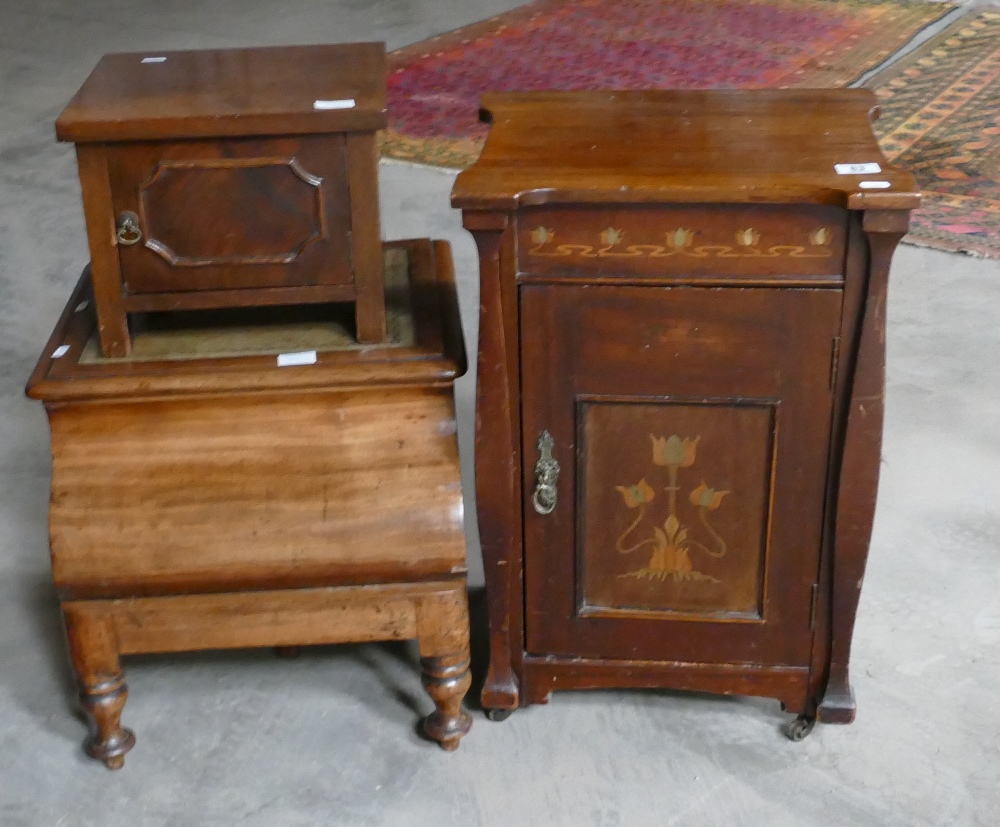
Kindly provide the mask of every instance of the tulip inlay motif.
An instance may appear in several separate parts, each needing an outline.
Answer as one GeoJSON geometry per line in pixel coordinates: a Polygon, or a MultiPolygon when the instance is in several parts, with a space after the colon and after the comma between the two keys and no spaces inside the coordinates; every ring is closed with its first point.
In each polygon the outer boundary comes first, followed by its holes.
{"type": "Polygon", "coordinates": [[[702,539],[710,540],[710,546],[691,536],[691,527],[682,524],[678,515],[677,495],[681,488],[678,481],[679,470],[695,465],[697,447],[700,437],[682,438],[675,434],[668,438],[651,435],[653,465],[666,468],[667,484],[664,488],[668,499],[668,515],[662,525],[653,526],[652,535],[632,545],[626,545],[627,538],[643,522],[648,506],[656,498],[656,491],[644,477],[636,485],[616,487],[628,509],[639,509],[636,518],[618,537],[616,547],[620,554],[629,555],[644,548],[651,550],[647,565],[618,576],[640,579],[707,582],[720,583],[718,579],[695,570],[691,557],[691,551],[698,551],[714,558],[724,557],[727,552],[726,542],[709,523],[709,512],[717,510],[729,491],[718,491],[703,481],[687,495],[690,502],[696,509],[702,539]]]}

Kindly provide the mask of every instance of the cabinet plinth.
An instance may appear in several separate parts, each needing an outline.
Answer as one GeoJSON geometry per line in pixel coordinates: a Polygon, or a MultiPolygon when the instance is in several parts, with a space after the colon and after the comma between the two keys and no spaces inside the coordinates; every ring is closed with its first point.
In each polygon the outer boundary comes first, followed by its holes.
{"type": "Polygon", "coordinates": [[[553,688],[660,687],[775,697],[800,717],[788,735],[802,738],[814,721],[849,722],[855,711],[846,668],[874,511],[881,443],[886,288],[890,257],[920,199],[910,175],[887,164],[870,129],[874,95],[861,90],[488,94],[482,104],[493,128],[479,162],[458,177],[451,198],[479,245],[481,286],[477,435],[477,501],[489,600],[491,656],[482,705],[497,712],[547,700],[553,688]],[[841,174],[839,164],[866,164],[864,173],[841,174]]]}

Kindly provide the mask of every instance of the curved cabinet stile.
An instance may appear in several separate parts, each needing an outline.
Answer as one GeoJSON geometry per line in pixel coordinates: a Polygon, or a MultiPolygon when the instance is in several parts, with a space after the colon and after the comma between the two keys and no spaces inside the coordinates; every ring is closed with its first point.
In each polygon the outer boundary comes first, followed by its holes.
{"type": "Polygon", "coordinates": [[[825,723],[850,723],[855,719],[856,705],[849,678],[849,660],[853,633],[870,544],[880,471],[884,408],[886,309],[889,270],[893,253],[908,228],[909,212],[871,210],[863,215],[863,227],[869,247],[868,283],[850,386],[846,428],[837,489],[829,621],[829,666],[826,686],[818,706],[818,719],[825,723]]]}
{"type": "Polygon", "coordinates": [[[521,588],[520,529],[520,433],[518,423],[518,399],[516,294],[514,285],[504,280],[513,242],[506,213],[478,213],[465,215],[465,225],[473,234],[479,251],[481,280],[475,457],[478,522],[485,570],[490,632],[490,662],[482,694],[482,706],[488,710],[515,709],[521,701],[516,670],[520,668],[522,645],[520,601],[521,588]]]}

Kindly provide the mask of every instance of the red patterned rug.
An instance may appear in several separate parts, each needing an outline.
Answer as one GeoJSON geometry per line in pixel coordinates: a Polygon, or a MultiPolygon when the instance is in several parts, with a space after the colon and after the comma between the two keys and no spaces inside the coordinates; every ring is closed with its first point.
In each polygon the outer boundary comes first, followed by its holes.
{"type": "Polygon", "coordinates": [[[882,101],[882,118],[875,124],[884,153],[891,159],[913,172],[924,192],[923,204],[913,217],[908,241],[945,250],[958,250],[1000,259],[1000,6],[990,6],[965,17],[869,82],[882,101]]]}
{"type": "Polygon", "coordinates": [[[483,91],[674,88],[830,87],[847,85],[895,52],[916,33],[951,10],[952,5],[901,0],[539,0],[502,15],[395,52],[390,57],[389,96],[389,129],[383,140],[383,154],[399,159],[454,168],[469,166],[479,154],[488,129],[478,122],[478,100],[483,91]]]}

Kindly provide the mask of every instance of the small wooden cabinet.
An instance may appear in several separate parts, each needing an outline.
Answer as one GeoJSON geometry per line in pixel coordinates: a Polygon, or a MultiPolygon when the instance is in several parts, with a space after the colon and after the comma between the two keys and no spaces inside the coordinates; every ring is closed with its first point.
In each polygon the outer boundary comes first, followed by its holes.
{"type": "Polygon", "coordinates": [[[126,315],[133,312],[337,301],[356,302],[356,339],[366,343],[381,342],[386,334],[378,203],[376,131],[385,126],[385,57],[382,43],[120,54],[105,55],[55,123],[58,138],[76,143],[103,353],[107,356],[126,356],[132,343],[126,315]]]}
{"type": "Polygon", "coordinates": [[[920,198],[909,174],[888,167],[870,130],[871,92],[823,91],[490,94],[483,103],[494,126],[480,161],[457,179],[452,198],[478,242],[482,283],[477,430],[477,499],[489,598],[491,659],[482,702],[497,718],[519,705],[546,701],[554,688],[655,686],[775,697],[798,716],[788,734],[802,738],[816,721],[849,722],[855,713],[848,677],[848,656],[873,516],[880,456],[886,287],[890,256],[920,198]]]}

